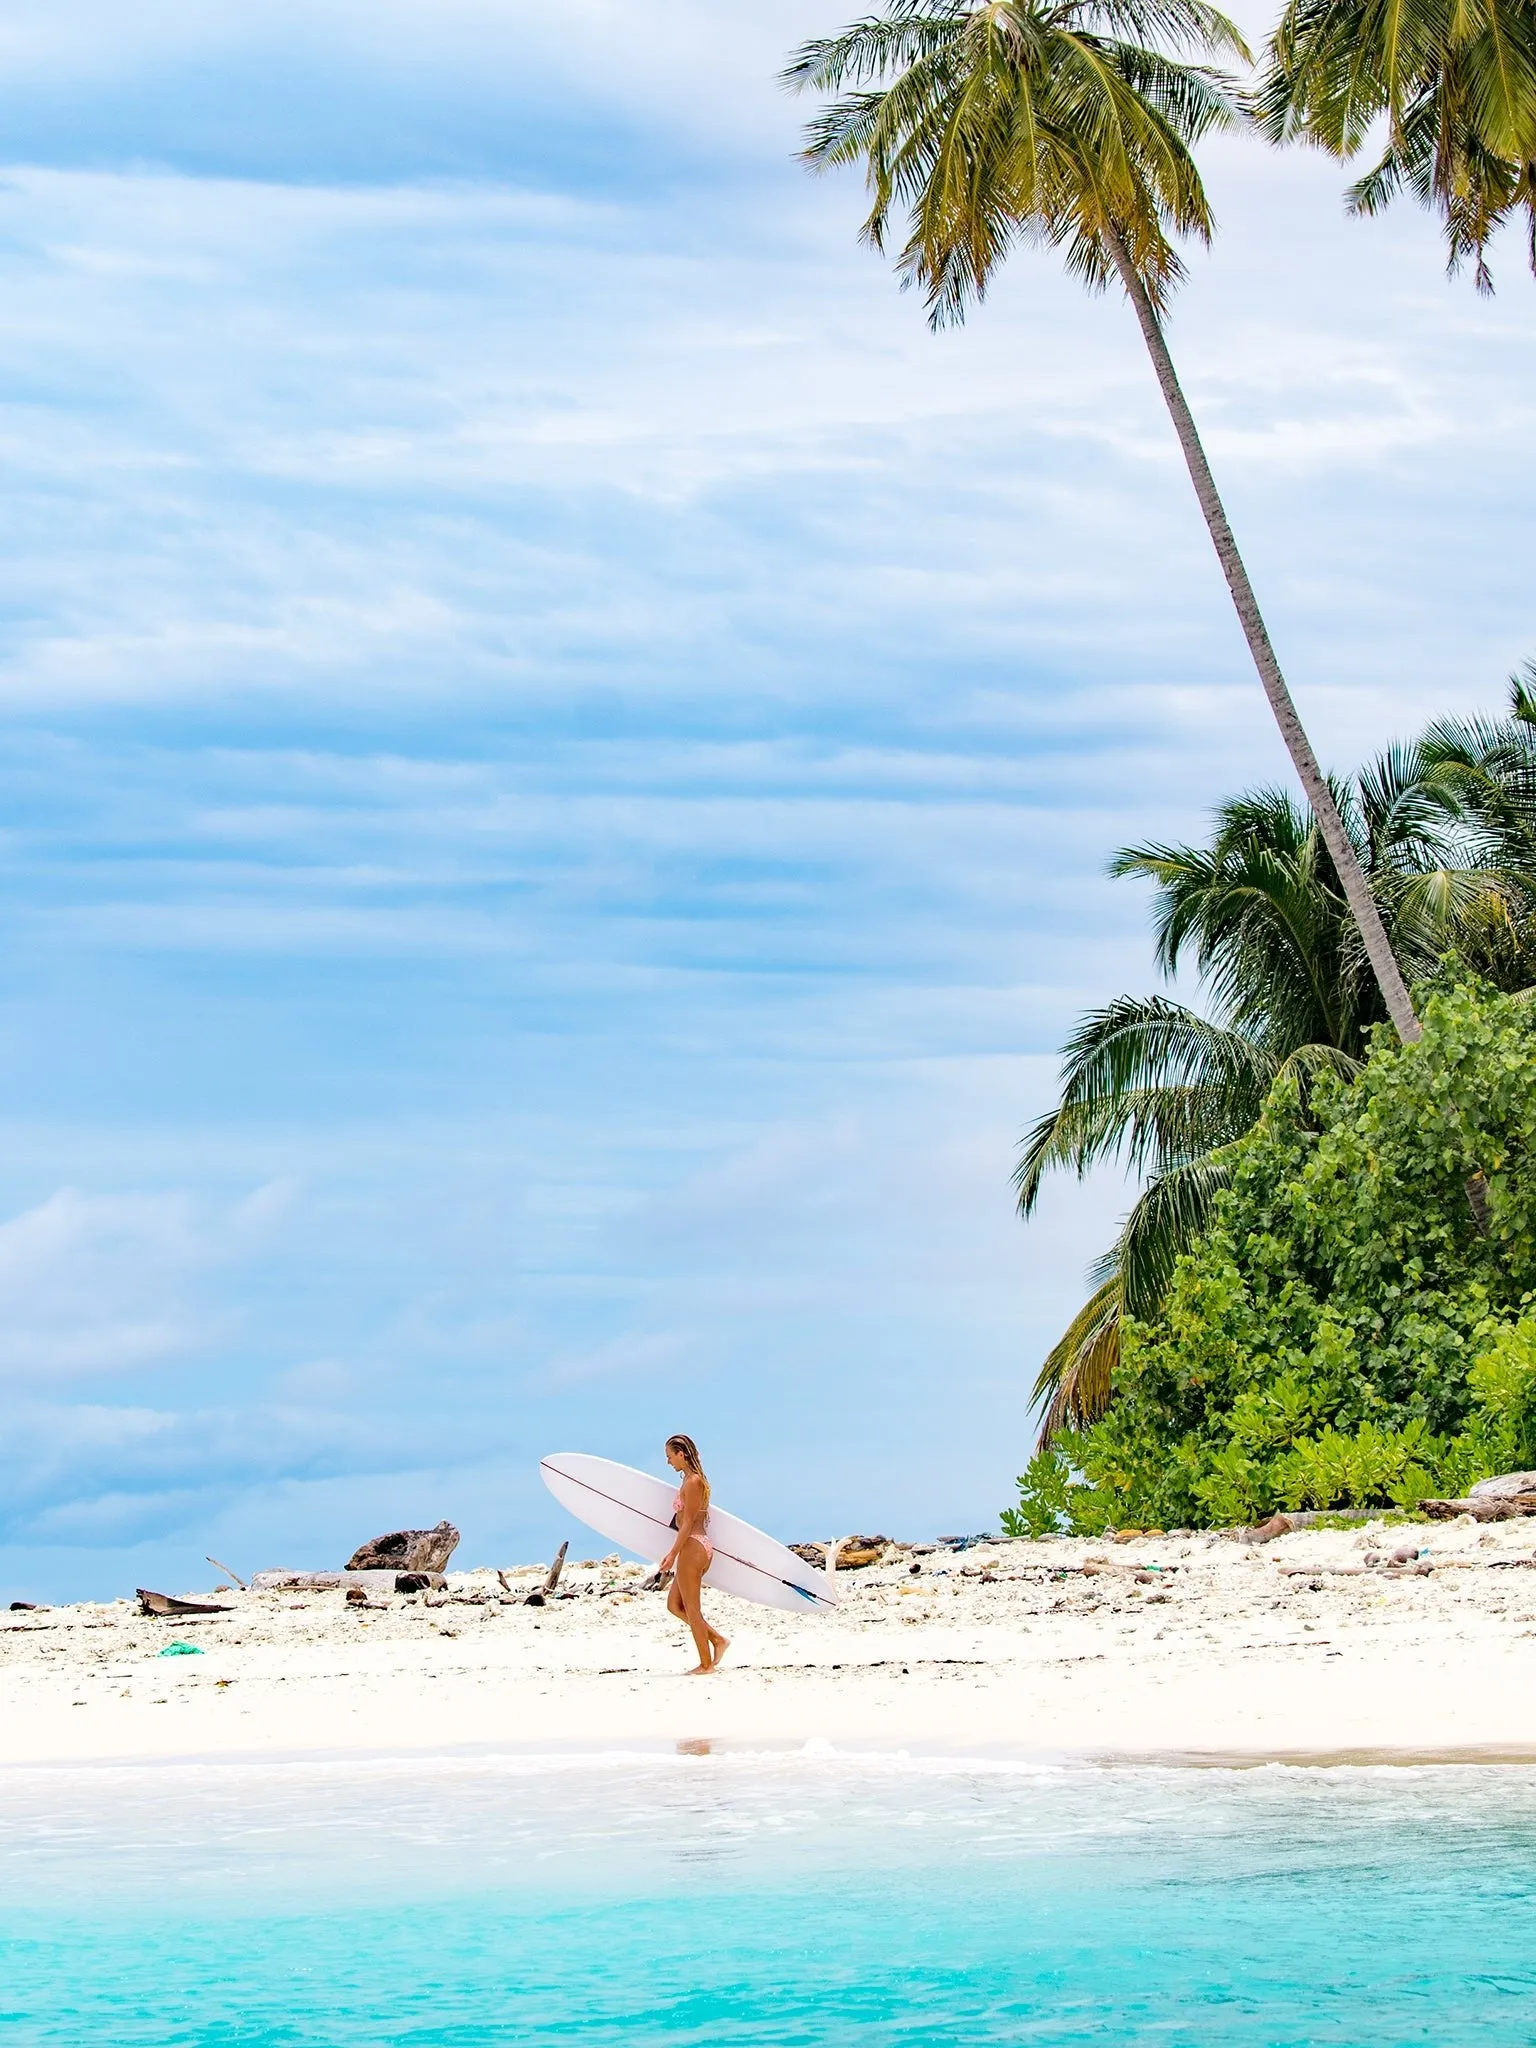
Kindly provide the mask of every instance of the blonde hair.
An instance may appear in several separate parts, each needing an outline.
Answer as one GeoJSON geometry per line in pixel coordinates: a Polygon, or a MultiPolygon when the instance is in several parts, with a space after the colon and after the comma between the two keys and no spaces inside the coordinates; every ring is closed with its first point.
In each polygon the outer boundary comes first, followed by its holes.
{"type": "Polygon", "coordinates": [[[665,1447],[667,1451],[676,1451],[684,1460],[690,1475],[698,1478],[703,1485],[706,1507],[710,1500],[710,1485],[702,1466],[699,1452],[692,1438],[684,1434],[675,1434],[668,1438],[665,1447]]]}

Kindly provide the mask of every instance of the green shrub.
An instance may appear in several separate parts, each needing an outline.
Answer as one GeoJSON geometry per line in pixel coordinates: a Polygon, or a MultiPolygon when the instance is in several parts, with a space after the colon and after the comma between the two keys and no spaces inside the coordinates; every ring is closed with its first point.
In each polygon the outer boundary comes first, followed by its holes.
{"type": "Polygon", "coordinates": [[[1020,1503],[1017,1509],[1004,1509],[1000,1519],[1003,1533],[1010,1536],[1037,1538],[1058,1530],[1067,1517],[1069,1473],[1058,1452],[1038,1451],[1016,1483],[1020,1492],[1020,1503]]]}
{"type": "Polygon", "coordinates": [[[1157,1317],[1124,1323],[1115,1401],[1099,1423],[1037,1455],[1020,1481],[1019,1531],[1066,1527],[1089,1535],[1111,1526],[1202,1526],[1253,1520],[1279,1507],[1413,1506],[1430,1494],[1458,1492],[1483,1475],[1536,1463],[1536,1004],[1461,985],[1430,996],[1420,1042],[1402,1047],[1379,1032],[1363,1074],[1349,1086],[1324,1075],[1307,1094],[1295,1079],[1280,1082],[1238,1158],[1207,1234],[1179,1262],[1157,1317]]]}

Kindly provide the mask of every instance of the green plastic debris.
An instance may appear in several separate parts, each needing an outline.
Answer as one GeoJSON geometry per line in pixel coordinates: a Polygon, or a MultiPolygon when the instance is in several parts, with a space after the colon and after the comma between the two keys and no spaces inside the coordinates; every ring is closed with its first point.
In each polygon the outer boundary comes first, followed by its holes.
{"type": "Polygon", "coordinates": [[[158,1653],[159,1657],[168,1657],[198,1655],[204,1654],[198,1646],[179,1640],[169,1644],[158,1653]]]}

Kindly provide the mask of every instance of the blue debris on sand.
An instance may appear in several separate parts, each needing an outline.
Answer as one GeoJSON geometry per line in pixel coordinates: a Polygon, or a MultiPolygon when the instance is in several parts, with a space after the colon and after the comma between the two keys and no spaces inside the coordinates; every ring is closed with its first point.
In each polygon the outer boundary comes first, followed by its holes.
{"type": "Polygon", "coordinates": [[[198,1646],[182,1641],[175,1641],[169,1644],[158,1653],[159,1657],[169,1657],[199,1655],[204,1653],[198,1646]]]}

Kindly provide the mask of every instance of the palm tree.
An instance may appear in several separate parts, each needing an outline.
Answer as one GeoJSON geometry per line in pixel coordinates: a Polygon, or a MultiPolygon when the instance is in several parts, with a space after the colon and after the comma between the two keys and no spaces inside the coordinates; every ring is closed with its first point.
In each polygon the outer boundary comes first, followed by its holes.
{"type": "MultiPolygon", "coordinates": [[[[1385,1008],[1318,826],[1282,791],[1244,795],[1220,807],[1209,846],[1132,846],[1115,855],[1109,872],[1153,881],[1157,964],[1171,978],[1191,959],[1210,999],[1210,1017],[1168,997],[1123,997],[1084,1018],[1064,1049],[1060,1100],[1026,1136],[1015,1177],[1021,1215],[1032,1214],[1047,1174],[1065,1167],[1081,1176],[1103,1161],[1116,1158],[1145,1178],[1145,1186],[1094,1274],[1094,1290],[1045,1361],[1036,1380],[1044,1443],[1062,1424],[1085,1425],[1108,1406],[1118,1362],[1121,1317],[1155,1311],[1179,1254],[1206,1224],[1215,1195],[1227,1184],[1231,1149],[1256,1123],[1270,1090],[1283,1074],[1356,1073],[1385,1008]]],[[[1401,953],[1418,972],[1432,969],[1446,942],[1445,920],[1490,887],[1489,878],[1447,863],[1462,851],[1442,834],[1450,806],[1420,748],[1394,748],[1348,786],[1334,786],[1334,801],[1401,953]]]]}
{"type": "Polygon", "coordinates": [[[1409,993],[1345,825],[1290,697],[1166,343],[1161,320],[1183,269],[1173,237],[1212,238],[1212,217],[1191,148],[1205,132],[1239,118],[1232,88],[1209,62],[1184,62],[1183,55],[1248,58],[1235,25],[1204,0],[887,0],[885,11],[801,49],[785,76],[794,87],[836,95],[811,124],[803,157],[814,169],[863,161],[873,201],[862,238],[883,251],[895,205],[908,210],[908,236],[897,262],[904,281],[922,286],[934,327],[962,320],[1016,240],[1026,236],[1065,250],[1068,268],[1097,290],[1116,277],[1131,301],[1258,674],[1343,889],[1387,1011],[1405,1041],[1420,1034],[1409,993]]]}
{"type": "Polygon", "coordinates": [[[1536,11],[1528,0],[1407,0],[1385,7],[1372,0],[1289,0],[1268,49],[1268,68],[1256,102],[1261,125],[1274,141],[1305,139],[1344,159],[1356,156],[1379,117],[1385,117],[1385,146],[1374,166],[1349,190],[1348,203],[1357,214],[1376,214],[1404,187],[1442,216],[1452,273],[1470,257],[1479,290],[1492,290],[1484,251],[1497,226],[1523,207],[1530,220],[1530,262],[1536,271],[1536,11]]]}

